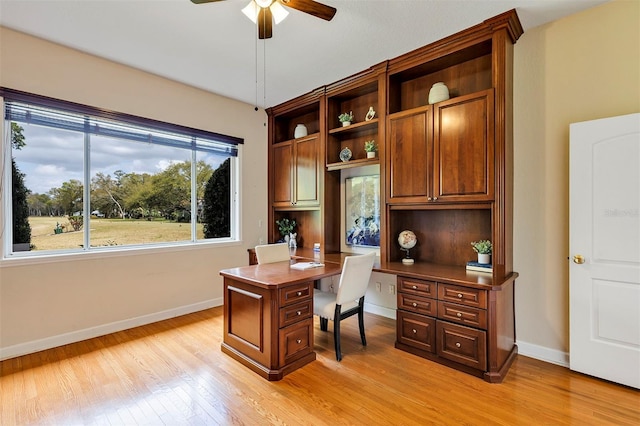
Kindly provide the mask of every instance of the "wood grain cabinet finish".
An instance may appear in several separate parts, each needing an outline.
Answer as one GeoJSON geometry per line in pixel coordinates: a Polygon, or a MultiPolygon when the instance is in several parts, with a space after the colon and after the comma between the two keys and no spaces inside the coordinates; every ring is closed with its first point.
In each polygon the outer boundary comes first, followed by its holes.
{"type": "Polygon", "coordinates": [[[513,315],[513,300],[512,285],[507,285],[498,290],[491,288],[478,288],[477,284],[464,285],[398,276],[397,281],[398,294],[397,331],[396,347],[414,354],[484,378],[491,382],[500,382],[516,354],[513,315]]]}
{"type": "Polygon", "coordinates": [[[513,271],[513,71],[514,43],[524,33],[515,9],[437,41],[381,63],[267,110],[269,121],[269,243],[280,238],[275,220],[290,216],[298,221],[299,248],[319,241],[325,253],[340,252],[345,242],[340,220],[345,215],[338,197],[345,178],[341,170],[378,164],[380,177],[380,271],[398,275],[398,348],[481,377],[490,382],[501,382],[516,355],[513,287],[518,274],[513,271]],[[465,275],[465,265],[474,255],[469,242],[488,238],[493,244],[491,285],[486,285],[465,275]],[[403,255],[397,243],[397,235],[406,228],[416,233],[419,243],[410,253],[416,262],[411,272],[399,262],[403,255]],[[451,93],[449,99],[429,105],[428,97],[432,85],[444,82],[451,93]],[[364,141],[373,139],[379,145],[376,159],[367,159],[362,148],[364,141]],[[353,110],[357,120],[344,129],[337,121],[338,114],[353,110]],[[297,122],[307,125],[309,137],[291,139],[297,122]],[[339,152],[346,147],[354,153],[351,161],[340,161],[339,152]],[[362,120],[371,105],[377,113],[373,121],[362,120]]]}
{"type": "Polygon", "coordinates": [[[480,92],[458,97],[436,104],[397,113],[390,116],[388,125],[389,169],[388,193],[390,203],[417,203],[487,201],[493,200],[494,149],[493,128],[493,90],[485,90],[480,92]]]}
{"type": "Polygon", "coordinates": [[[294,206],[301,207],[318,206],[320,202],[319,191],[319,178],[321,165],[320,154],[320,145],[318,135],[317,134],[272,145],[272,158],[273,188],[272,205],[276,207],[290,207],[294,206]]]}
{"type": "Polygon", "coordinates": [[[225,308],[222,350],[268,380],[279,380],[289,372],[315,359],[313,348],[313,314],[312,309],[313,281],[277,288],[264,288],[226,277],[224,279],[225,308]]]}

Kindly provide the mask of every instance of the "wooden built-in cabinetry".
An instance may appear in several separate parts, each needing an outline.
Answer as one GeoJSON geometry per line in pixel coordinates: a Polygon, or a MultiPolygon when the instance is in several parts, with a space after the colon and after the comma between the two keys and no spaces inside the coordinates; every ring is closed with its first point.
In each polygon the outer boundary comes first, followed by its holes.
{"type": "Polygon", "coordinates": [[[517,274],[512,269],[513,152],[512,127],[513,46],[523,31],[515,11],[509,11],[461,32],[382,63],[269,110],[269,242],[279,239],[275,220],[285,216],[297,219],[299,246],[310,247],[317,241],[327,253],[341,250],[340,170],[378,163],[382,184],[380,271],[398,275],[398,348],[495,381],[501,381],[516,353],[513,287],[517,274]],[[485,278],[465,272],[466,262],[476,257],[469,242],[489,238],[493,243],[493,274],[485,278]],[[416,233],[418,244],[410,253],[416,264],[408,267],[398,262],[404,255],[397,243],[397,235],[406,228],[416,233]],[[438,81],[447,84],[451,99],[429,105],[429,89],[438,81]],[[376,159],[367,159],[362,145],[373,138],[379,147],[376,159]],[[309,130],[309,137],[292,140],[295,125],[302,122],[309,130]],[[352,111],[356,122],[343,128],[337,118],[340,113],[352,111]],[[348,147],[354,154],[349,162],[340,161],[339,152],[348,147]],[[370,106],[377,112],[373,120],[364,120],[370,106]],[[477,306],[464,296],[469,294],[478,299],[477,306]],[[417,290],[404,285],[409,279],[416,285],[417,290]],[[464,297],[450,300],[451,291],[464,297]],[[312,141],[318,143],[317,149],[310,148],[312,141]]]}

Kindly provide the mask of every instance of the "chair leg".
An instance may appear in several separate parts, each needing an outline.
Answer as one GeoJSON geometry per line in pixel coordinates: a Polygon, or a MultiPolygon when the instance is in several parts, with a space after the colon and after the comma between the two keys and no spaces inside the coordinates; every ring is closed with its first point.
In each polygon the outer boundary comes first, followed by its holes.
{"type": "Polygon", "coordinates": [[[340,340],[340,331],[341,309],[341,305],[336,304],[334,315],[334,338],[336,357],[337,361],[341,361],[342,358],[340,340]]]}
{"type": "Polygon", "coordinates": [[[362,306],[360,306],[358,314],[358,318],[360,334],[363,347],[364,346],[366,346],[366,341],[364,325],[364,310],[362,306]]]}
{"type": "Polygon", "coordinates": [[[326,318],[320,317],[320,327],[321,331],[328,331],[328,319],[326,318]]]}
{"type": "Polygon", "coordinates": [[[342,358],[340,340],[340,318],[338,317],[334,319],[334,338],[336,357],[337,361],[341,361],[342,358]]]}

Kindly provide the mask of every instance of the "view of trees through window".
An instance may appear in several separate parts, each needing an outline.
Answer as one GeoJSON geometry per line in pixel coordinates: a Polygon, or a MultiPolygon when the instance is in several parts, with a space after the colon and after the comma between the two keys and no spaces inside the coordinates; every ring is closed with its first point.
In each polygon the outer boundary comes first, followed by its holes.
{"type": "Polygon", "coordinates": [[[13,251],[84,250],[99,247],[140,245],[195,241],[203,239],[232,237],[232,163],[234,156],[212,150],[187,149],[169,144],[147,143],[128,140],[119,137],[17,122],[5,122],[11,129],[12,181],[12,221],[13,251]]]}

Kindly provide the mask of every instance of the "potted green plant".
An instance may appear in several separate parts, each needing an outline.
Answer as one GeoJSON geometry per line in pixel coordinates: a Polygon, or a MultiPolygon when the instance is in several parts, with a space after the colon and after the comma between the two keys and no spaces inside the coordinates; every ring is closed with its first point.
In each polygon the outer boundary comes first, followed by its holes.
{"type": "Polygon", "coordinates": [[[338,116],[339,121],[341,122],[343,127],[346,126],[350,125],[353,120],[353,114],[351,110],[349,113],[343,113],[338,116]]]}
{"type": "Polygon", "coordinates": [[[364,142],[364,149],[367,154],[367,158],[374,158],[377,150],[377,146],[375,142],[375,140],[369,140],[364,142]]]}
{"type": "Polygon", "coordinates": [[[276,220],[276,224],[278,225],[278,229],[280,233],[283,237],[284,241],[288,243],[290,247],[295,248],[297,245],[296,241],[297,233],[293,232],[297,224],[296,223],[295,219],[284,218],[280,220],[276,220]]]}
{"type": "Polygon", "coordinates": [[[481,240],[476,242],[471,242],[471,245],[476,253],[478,253],[478,263],[487,264],[491,263],[490,261],[490,257],[492,253],[492,244],[490,240],[481,240]]]}

